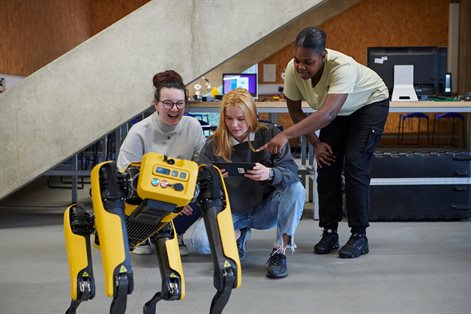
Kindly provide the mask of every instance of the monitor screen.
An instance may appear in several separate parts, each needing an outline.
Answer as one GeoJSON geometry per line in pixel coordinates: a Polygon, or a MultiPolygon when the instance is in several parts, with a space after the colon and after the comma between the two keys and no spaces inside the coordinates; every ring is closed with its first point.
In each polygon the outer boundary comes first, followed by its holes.
{"type": "Polygon", "coordinates": [[[222,91],[224,95],[230,91],[236,88],[244,88],[248,90],[253,97],[257,97],[257,74],[253,73],[224,73],[222,77],[222,91]]]}
{"type": "Polygon", "coordinates": [[[383,80],[388,89],[391,96],[394,85],[394,65],[414,65],[414,87],[417,95],[424,95],[429,96],[442,94],[444,91],[444,82],[446,70],[446,57],[447,59],[446,47],[371,47],[367,48],[367,66],[374,70],[383,80]]]}

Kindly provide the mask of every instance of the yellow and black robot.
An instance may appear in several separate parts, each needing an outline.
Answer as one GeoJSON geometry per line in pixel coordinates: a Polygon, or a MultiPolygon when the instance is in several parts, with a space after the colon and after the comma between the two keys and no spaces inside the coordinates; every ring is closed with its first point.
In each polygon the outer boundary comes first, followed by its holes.
{"type": "Polygon", "coordinates": [[[89,213],[79,204],[68,207],[64,215],[64,230],[69,266],[71,286],[71,304],[66,313],[74,313],[81,302],[95,298],[95,288],[91,255],[91,234],[95,235],[94,244],[101,250],[105,277],[105,294],[113,298],[109,313],[124,313],[126,309],[127,295],[132,293],[134,283],[130,252],[144,240],[150,238],[156,250],[162,280],[161,291],[157,292],[144,306],[143,313],[155,313],[157,302],[161,300],[182,300],[185,295],[185,284],[177,238],[172,220],[179,215],[182,207],[196,200],[200,205],[210,244],[214,269],[214,285],[217,291],[211,303],[210,313],[221,313],[229,298],[233,288],[238,288],[241,284],[241,269],[229,203],[224,181],[218,169],[211,165],[198,165],[191,161],[172,158],[154,153],[146,153],[140,162],[129,165],[122,173],[118,172],[115,161],[108,161],[96,165],[91,172],[91,189],[93,213],[89,213]]]}

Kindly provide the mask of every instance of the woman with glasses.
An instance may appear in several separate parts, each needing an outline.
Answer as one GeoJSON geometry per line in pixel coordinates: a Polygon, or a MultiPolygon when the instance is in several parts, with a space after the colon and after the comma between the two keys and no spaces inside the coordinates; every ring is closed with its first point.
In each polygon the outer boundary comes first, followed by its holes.
{"type": "MultiPolygon", "coordinates": [[[[153,152],[181,159],[197,161],[200,152],[205,142],[205,137],[201,126],[197,119],[188,116],[184,116],[185,104],[187,98],[186,89],[181,77],[178,73],[172,70],[154,74],[153,83],[156,89],[154,96],[154,106],[156,110],[153,114],[132,126],[123,142],[118,156],[117,165],[121,171],[132,162],[139,162],[143,155],[149,152],[153,152]]],[[[200,216],[200,210],[194,203],[183,208],[182,215],[173,220],[178,236],[181,255],[188,255],[188,249],[183,241],[183,234],[200,216]]],[[[153,254],[153,249],[149,242],[134,248],[133,254],[153,254]]]]}

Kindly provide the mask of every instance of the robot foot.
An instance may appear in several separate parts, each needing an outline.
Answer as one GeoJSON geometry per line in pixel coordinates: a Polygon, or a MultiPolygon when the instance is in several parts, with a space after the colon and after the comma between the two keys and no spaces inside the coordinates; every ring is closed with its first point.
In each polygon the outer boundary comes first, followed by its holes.
{"type": "Polygon", "coordinates": [[[223,282],[223,289],[217,292],[213,298],[210,310],[210,314],[220,314],[224,308],[228,301],[230,297],[235,281],[235,276],[231,268],[226,270],[225,276],[223,282]]]}
{"type": "Polygon", "coordinates": [[[153,297],[152,299],[145,303],[144,307],[143,308],[143,313],[146,314],[155,314],[156,312],[156,304],[163,299],[160,292],[157,292],[153,297]]]}
{"type": "Polygon", "coordinates": [[[129,289],[130,282],[129,281],[128,274],[124,273],[118,276],[116,284],[117,286],[117,290],[116,294],[113,299],[110,309],[110,313],[113,314],[124,314],[126,309],[127,303],[127,297],[129,289]]]}

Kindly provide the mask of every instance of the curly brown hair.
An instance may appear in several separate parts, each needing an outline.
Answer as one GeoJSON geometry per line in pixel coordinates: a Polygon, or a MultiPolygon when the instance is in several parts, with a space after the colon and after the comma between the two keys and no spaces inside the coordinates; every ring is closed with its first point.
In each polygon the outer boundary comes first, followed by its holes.
{"type": "Polygon", "coordinates": [[[187,91],[184,84],[181,76],[176,71],[172,70],[165,70],[167,71],[157,73],[153,77],[153,84],[156,89],[154,96],[155,100],[160,100],[160,90],[163,88],[173,88],[183,90],[185,94],[185,100],[187,97],[187,91]]]}

